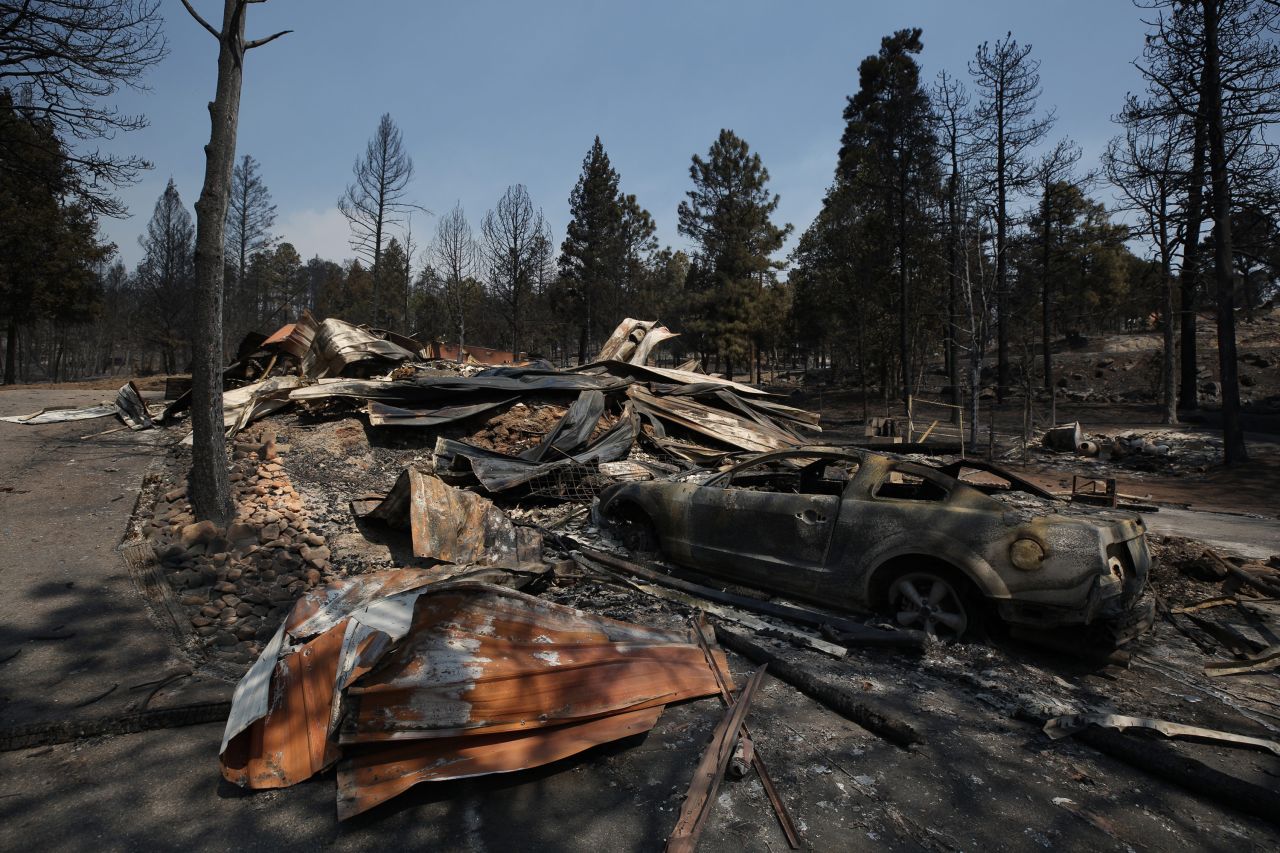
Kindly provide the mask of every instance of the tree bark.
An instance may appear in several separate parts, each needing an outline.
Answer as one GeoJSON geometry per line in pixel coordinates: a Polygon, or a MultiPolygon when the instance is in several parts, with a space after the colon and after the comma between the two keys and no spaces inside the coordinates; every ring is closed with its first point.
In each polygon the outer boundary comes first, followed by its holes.
{"type": "Polygon", "coordinates": [[[244,52],[245,0],[224,0],[223,26],[219,38],[218,74],[215,99],[209,106],[211,118],[211,140],[205,148],[206,170],[202,192],[196,203],[197,225],[195,260],[196,286],[196,319],[192,389],[193,454],[189,493],[196,518],[224,526],[230,521],[234,510],[228,477],[222,394],[222,322],[226,210],[235,154],[244,52]]]}
{"type": "Polygon", "coordinates": [[[1240,417],[1240,403],[1236,346],[1230,186],[1226,158],[1221,98],[1222,94],[1218,47],[1218,30],[1219,0],[1202,0],[1205,37],[1205,59],[1202,101],[1206,106],[1211,181],[1215,223],[1215,262],[1217,325],[1220,379],[1222,388],[1221,407],[1223,422],[1224,464],[1230,466],[1242,464],[1248,459],[1240,417]]]}

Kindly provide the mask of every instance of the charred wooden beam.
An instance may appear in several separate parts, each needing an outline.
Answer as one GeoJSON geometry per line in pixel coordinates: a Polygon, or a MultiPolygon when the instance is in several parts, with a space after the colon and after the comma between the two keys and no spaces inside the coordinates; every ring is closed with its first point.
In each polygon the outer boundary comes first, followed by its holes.
{"type": "Polygon", "coordinates": [[[717,638],[722,645],[752,660],[769,666],[771,674],[860,726],[895,745],[905,748],[924,741],[922,735],[910,724],[890,717],[870,707],[849,689],[820,678],[804,668],[780,656],[742,633],[717,623],[715,627],[717,638]]]}

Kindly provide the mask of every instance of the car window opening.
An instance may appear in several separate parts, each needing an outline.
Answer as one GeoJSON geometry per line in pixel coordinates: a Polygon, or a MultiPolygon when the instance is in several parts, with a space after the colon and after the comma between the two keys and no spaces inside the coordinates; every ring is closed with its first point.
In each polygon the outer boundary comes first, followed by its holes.
{"type": "Polygon", "coordinates": [[[822,459],[805,467],[801,472],[799,491],[804,494],[841,496],[849,482],[855,477],[859,467],[858,463],[831,463],[822,459]]]}
{"type": "Polygon", "coordinates": [[[890,473],[877,489],[875,496],[879,498],[936,501],[944,500],[947,495],[946,490],[936,483],[921,476],[896,471],[890,473]]]}
{"type": "Polygon", "coordinates": [[[857,474],[858,463],[839,462],[834,464],[827,460],[818,460],[798,470],[762,466],[742,469],[734,473],[725,487],[733,489],[794,494],[842,496],[849,481],[857,474]]]}

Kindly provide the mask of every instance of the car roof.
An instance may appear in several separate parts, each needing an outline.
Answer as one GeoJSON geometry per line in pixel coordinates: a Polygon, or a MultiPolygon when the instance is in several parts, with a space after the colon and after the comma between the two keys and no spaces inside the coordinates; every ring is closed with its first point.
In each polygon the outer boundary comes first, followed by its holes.
{"type": "Polygon", "coordinates": [[[724,477],[740,469],[763,463],[794,458],[815,458],[837,460],[848,459],[862,462],[872,458],[882,458],[888,460],[900,457],[872,452],[858,448],[847,448],[830,445],[806,445],[756,454],[745,459],[718,473],[714,479],[724,477]]]}

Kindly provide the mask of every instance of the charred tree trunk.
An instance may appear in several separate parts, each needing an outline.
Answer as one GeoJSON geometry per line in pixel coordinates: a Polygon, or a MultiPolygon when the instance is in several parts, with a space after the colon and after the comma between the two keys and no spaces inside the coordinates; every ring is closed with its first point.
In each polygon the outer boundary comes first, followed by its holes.
{"type": "Polygon", "coordinates": [[[1198,290],[1200,226],[1203,215],[1203,191],[1205,135],[1205,125],[1202,109],[1196,116],[1191,168],[1187,193],[1187,204],[1183,240],[1183,260],[1180,281],[1180,378],[1178,407],[1184,410],[1198,409],[1196,315],[1198,290]]]}
{"type": "Polygon", "coordinates": [[[1042,332],[1044,389],[1053,390],[1052,337],[1052,320],[1050,271],[1051,255],[1050,192],[1047,183],[1043,201],[1042,224],[1042,332]]]}
{"type": "Polygon", "coordinates": [[[948,217],[949,223],[947,243],[948,271],[948,330],[947,334],[948,370],[948,381],[951,389],[950,402],[956,407],[951,410],[951,421],[958,424],[961,420],[960,360],[957,336],[959,326],[958,261],[958,225],[956,209],[956,196],[959,180],[956,150],[952,145],[952,171],[948,195],[948,217]]]}
{"type": "Polygon", "coordinates": [[[17,353],[18,325],[16,317],[10,317],[7,329],[5,363],[3,384],[8,385],[16,384],[17,378],[16,364],[17,360],[17,353]]]}
{"type": "Polygon", "coordinates": [[[1235,318],[1230,186],[1225,146],[1218,44],[1218,0],[1202,0],[1205,37],[1205,59],[1202,101],[1205,105],[1215,226],[1215,264],[1217,331],[1220,377],[1222,389],[1221,404],[1223,423],[1224,463],[1229,466],[1241,464],[1248,460],[1240,416],[1240,402],[1235,332],[1235,318]]]}
{"type": "Polygon", "coordinates": [[[906,174],[899,175],[901,182],[898,197],[898,217],[897,230],[899,271],[898,269],[900,306],[899,315],[899,344],[901,364],[902,388],[902,399],[905,413],[910,414],[910,403],[913,393],[910,353],[909,311],[910,284],[907,257],[906,194],[905,190],[906,174]]]}
{"type": "Polygon", "coordinates": [[[1162,400],[1163,410],[1162,423],[1172,425],[1178,423],[1175,369],[1174,283],[1171,268],[1171,251],[1168,232],[1167,197],[1162,189],[1160,199],[1160,215],[1158,221],[1158,235],[1161,257],[1162,293],[1162,400]]]}
{"type": "Polygon", "coordinates": [[[211,121],[210,141],[205,148],[206,170],[201,194],[196,203],[197,223],[195,258],[196,292],[196,315],[192,387],[193,452],[189,494],[196,518],[224,526],[230,521],[234,510],[228,475],[222,397],[222,331],[226,217],[236,146],[239,107],[245,51],[282,35],[246,43],[244,37],[247,0],[225,0],[222,27],[216,31],[184,0],[187,10],[219,42],[218,71],[215,99],[209,106],[211,121]]]}
{"type": "Polygon", "coordinates": [[[1003,134],[1003,115],[997,117],[997,151],[996,282],[997,365],[996,401],[1003,402],[1009,381],[1009,348],[1007,322],[1008,305],[1007,294],[1007,214],[1006,155],[1003,134]]]}

